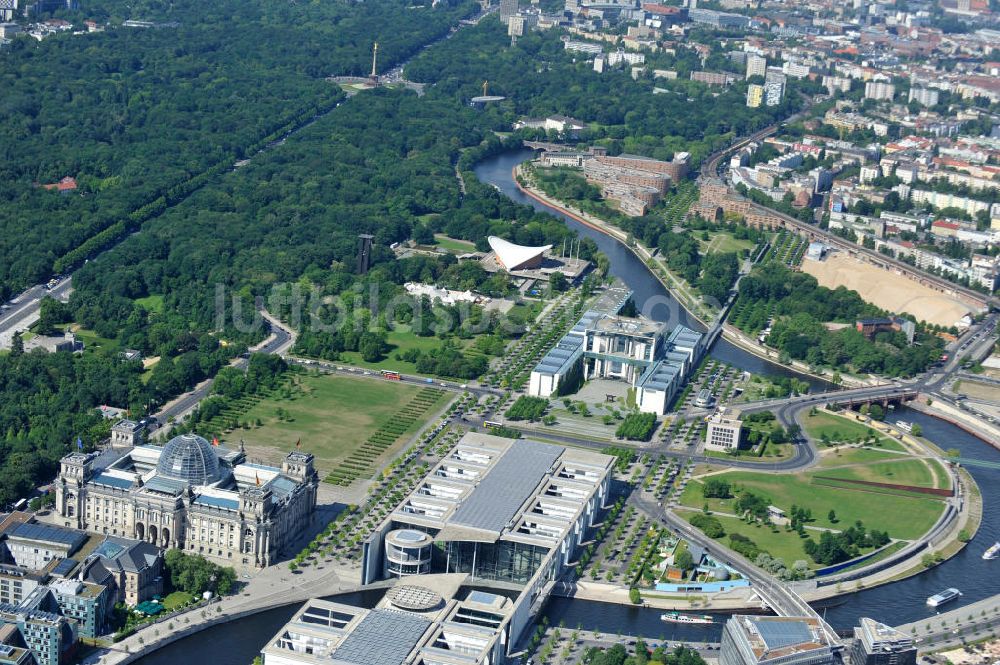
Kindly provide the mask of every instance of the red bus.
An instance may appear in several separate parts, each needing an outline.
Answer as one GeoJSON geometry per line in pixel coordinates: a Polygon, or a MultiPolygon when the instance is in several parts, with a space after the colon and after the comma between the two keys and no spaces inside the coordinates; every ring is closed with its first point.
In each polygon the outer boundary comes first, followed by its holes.
{"type": "Polygon", "coordinates": [[[381,370],[382,377],[388,380],[393,380],[397,381],[401,380],[401,376],[399,372],[391,370],[381,370]]]}

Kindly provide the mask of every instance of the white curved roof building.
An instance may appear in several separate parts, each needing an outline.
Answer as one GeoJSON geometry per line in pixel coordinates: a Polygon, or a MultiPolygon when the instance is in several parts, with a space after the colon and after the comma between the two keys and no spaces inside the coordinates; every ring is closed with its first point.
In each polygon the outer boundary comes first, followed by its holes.
{"type": "Polygon", "coordinates": [[[538,267],[542,263],[543,254],[551,249],[552,245],[533,247],[528,247],[515,244],[495,236],[488,236],[488,242],[495,255],[498,265],[509,272],[514,270],[538,267]]]}

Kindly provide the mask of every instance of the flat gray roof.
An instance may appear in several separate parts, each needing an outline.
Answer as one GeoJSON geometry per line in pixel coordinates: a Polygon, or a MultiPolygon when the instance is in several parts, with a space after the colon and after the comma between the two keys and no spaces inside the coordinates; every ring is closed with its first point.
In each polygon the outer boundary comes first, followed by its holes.
{"type": "Polygon", "coordinates": [[[583,347],[583,338],[572,334],[566,334],[555,346],[551,348],[535,367],[536,372],[551,374],[562,374],[575,359],[583,347]]]}
{"type": "Polygon", "coordinates": [[[564,449],[560,446],[517,439],[456,509],[449,522],[453,524],[500,533],[514,517],[520,507],[530,496],[556,460],[560,457],[564,449]]]}
{"type": "Polygon", "coordinates": [[[663,391],[668,387],[681,372],[681,365],[670,360],[658,361],[658,362],[647,369],[640,378],[637,386],[646,389],[663,391]]]}
{"type": "Polygon", "coordinates": [[[404,612],[380,609],[374,609],[369,612],[346,637],[333,653],[333,663],[348,663],[356,665],[402,665],[432,622],[422,617],[404,612]]]}

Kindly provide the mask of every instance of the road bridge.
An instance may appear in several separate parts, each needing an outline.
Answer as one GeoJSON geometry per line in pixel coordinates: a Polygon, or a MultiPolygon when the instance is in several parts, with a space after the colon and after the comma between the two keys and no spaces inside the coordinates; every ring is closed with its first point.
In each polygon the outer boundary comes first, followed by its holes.
{"type": "Polygon", "coordinates": [[[914,386],[892,386],[862,388],[814,393],[789,397],[757,401],[738,405],[739,410],[745,413],[751,413],[769,410],[774,410],[793,405],[807,405],[832,404],[851,407],[864,404],[879,403],[885,405],[892,402],[901,402],[916,399],[920,391],[914,386]]]}
{"type": "Polygon", "coordinates": [[[627,502],[650,516],[665,524],[676,534],[682,537],[690,543],[699,545],[715,560],[735,568],[751,583],[752,587],[762,604],[780,616],[805,616],[817,619],[833,644],[838,644],[840,640],[835,630],[825,622],[817,612],[788,585],[779,581],[757,566],[737,553],[729,550],[710,538],[676,514],[666,509],[655,500],[641,496],[640,492],[633,492],[627,502]]]}
{"type": "Polygon", "coordinates": [[[540,141],[523,141],[524,146],[532,149],[546,151],[553,151],[557,152],[564,151],[571,151],[575,149],[575,146],[564,144],[540,141]]]}

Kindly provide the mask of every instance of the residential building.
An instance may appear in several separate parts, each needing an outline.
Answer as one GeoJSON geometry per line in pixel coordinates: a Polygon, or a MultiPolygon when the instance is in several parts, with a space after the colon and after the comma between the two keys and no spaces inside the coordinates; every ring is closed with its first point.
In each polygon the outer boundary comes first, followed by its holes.
{"type": "Polygon", "coordinates": [[[713,86],[727,86],[734,82],[737,77],[731,73],[727,72],[693,71],[690,76],[691,80],[707,84],[713,86]]]}
{"type": "Polygon", "coordinates": [[[511,17],[517,15],[519,7],[519,3],[518,0],[500,0],[499,15],[500,21],[506,25],[511,17]]]}
{"type": "Polygon", "coordinates": [[[36,665],[37,662],[32,653],[25,643],[16,625],[10,624],[0,625],[0,665],[36,665]]]}
{"type": "Polygon", "coordinates": [[[891,101],[895,95],[895,85],[886,81],[867,81],[865,88],[865,98],[881,101],[886,100],[891,101]]]}
{"type": "Polygon", "coordinates": [[[839,661],[839,645],[832,640],[818,618],[734,615],[725,624],[722,636],[719,661],[720,665],[836,665],[839,661]]]}
{"type": "Polygon", "coordinates": [[[915,101],[924,106],[931,107],[936,106],[939,102],[939,91],[932,88],[922,88],[912,87],[909,92],[908,101],[915,101]]]}
{"type": "Polygon", "coordinates": [[[642,65],[645,61],[645,54],[629,52],[619,49],[611,52],[607,56],[607,63],[609,66],[630,65],[642,65]]]}
{"type": "Polygon", "coordinates": [[[765,57],[752,53],[747,55],[746,70],[745,76],[748,79],[753,76],[765,77],[767,68],[767,60],[765,57]]]}
{"type": "Polygon", "coordinates": [[[748,86],[746,100],[746,106],[752,108],[756,108],[760,107],[764,99],[764,86],[756,84],[749,84],[748,86]]]}
{"type": "Polygon", "coordinates": [[[769,70],[765,78],[765,104],[770,107],[779,105],[783,98],[786,82],[786,76],[782,73],[769,70]]]}
{"type": "Polygon", "coordinates": [[[595,43],[568,39],[564,41],[564,50],[578,52],[588,55],[596,56],[603,53],[603,46],[595,43]]]}
{"type": "Polygon", "coordinates": [[[114,593],[105,586],[72,579],[62,579],[50,582],[47,588],[58,605],[58,614],[76,620],[79,634],[84,637],[95,638],[102,635],[114,605],[114,593]]]}
{"type": "Polygon", "coordinates": [[[708,419],[705,446],[706,450],[726,451],[739,449],[741,441],[742,425],[738,412],[717,412],[708,419]]]}
{"type": "Polygon", "coordinates": [[[5,565],[0,565],[0,604],[20,605],[44,580],[44,576],[17,566],[5,565]]]}
{"type": "Polygon", "coordinates": [[[850,655],[850,665],[916,665],[917,648],[912,637],[867,617],[862,617],[859,626],[854,628],[854,640],[850,655]]]}
{"type": "Polygon", "coordinates": [[[60,665],[65,662],[69,662],[75,649],[78,635],[75,621],[51,612],[11,605],[0,605],[0,628],[16,627],[22,640],[30,650],[37,665],[60,665]]]}
{"type": "Polygon", "coordinates": [[[788,76],[799,79],[807,78],[810,75],[811,71],[809,66],[804,64],[791,61],[786,61],[782,66],[782,72],[788,76]]]}
{"type": "Polygon", "coordinates": [[[950,193],[918,189],[912,189],[911,194],[911,199],[914,204],[928,203],[936,208],[947,208],[952,207],[960,209],[973,217],[981,211],[990,211],[990,203],[950,193]]]}
{"type": "Polygon", "coordinates": [[[287,454],[280,468],[246,462],[245,452],[214,445],[192,433],[175,437],[162,447],[146,445],[123,449],[112,448],[99,453],[73,453],[63,458],[56,484],[56,511],[65,525],[106,535],[134,538],[166,548],[177,548],[231,565],[263,568],[278,561],[278,554],[310,527],[315,504],[318,481],[311,454],[295,451],[287,454]]]}

